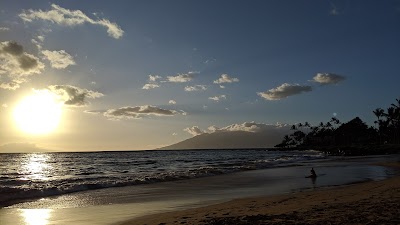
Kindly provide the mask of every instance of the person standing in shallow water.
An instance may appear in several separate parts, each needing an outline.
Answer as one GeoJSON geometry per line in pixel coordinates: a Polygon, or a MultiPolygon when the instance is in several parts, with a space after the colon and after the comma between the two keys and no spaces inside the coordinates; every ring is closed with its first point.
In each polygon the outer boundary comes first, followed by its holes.
{"type": "Polygon", "coordinates": [[[314,169],[313,168],[309,171],[311,172],[311,176],[309,177],[317,177],[317,176],[314,169]]]}

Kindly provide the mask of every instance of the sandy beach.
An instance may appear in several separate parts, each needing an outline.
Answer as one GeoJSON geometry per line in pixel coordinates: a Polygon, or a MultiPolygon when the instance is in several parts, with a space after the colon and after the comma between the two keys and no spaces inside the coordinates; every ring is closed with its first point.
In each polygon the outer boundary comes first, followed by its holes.
{"type": "MultiPolygon", "coordinates": [[[[400,224],[400,177],[396,176],[385,180],[377,181],[372,181],[337,187],[322,188],[315,190],[309,190],[285,195],[258,197],[238,199],[219,204],[198,208],[146,216],[121,223],[121,225],[136,225],[145,224],[150,225],[155,224],[159,225],[176,224],[234,224],[238,225],[243,224],[400,224]]],[[[400,163],[391,163],[385,165],[388,166],[400,167],[400,163]]]]}

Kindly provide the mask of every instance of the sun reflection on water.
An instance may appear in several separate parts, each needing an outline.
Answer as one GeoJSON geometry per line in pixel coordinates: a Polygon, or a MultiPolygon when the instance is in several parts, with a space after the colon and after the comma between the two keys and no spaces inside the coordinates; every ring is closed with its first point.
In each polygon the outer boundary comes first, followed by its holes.
{"type": "Polygon", "coordinates": [[[26,175],[21,178],[24,180],[42,180],[44,181],[49,179],[49,178],[51,167],[48,163],[49,159],[50,160],[51,156],[44,154],[36,153],[32,153],[34,154],[29,154],[25,161],[22,162],[22,167],[21,165],[22,173],[26,175]]]}
{"type": "Polygon", "coordinates": [[[25,224],[26,225],[45,225],[49,224],[49,219],[51,215],[52,210],[50,209],[20,209],[22,217],[24,218],[25,224]]]}

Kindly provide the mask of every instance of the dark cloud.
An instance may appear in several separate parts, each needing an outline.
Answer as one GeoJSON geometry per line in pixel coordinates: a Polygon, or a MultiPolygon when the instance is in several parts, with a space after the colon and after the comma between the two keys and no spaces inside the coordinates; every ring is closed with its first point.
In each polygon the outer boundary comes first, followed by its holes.
{"type": "Polygon", "coordinates": [[[21,86],[18,83],[14,82],[0,82],[0,88],[8,90],[15,90],[19,88],[21,86]]]}
{"type": "MultiPolygon", "coordinates": [[[[127,106],[115,109],[108,109],[102,114],[110,119],[120,120],[118,119],[139,119],[144,117],[153,116],[173,116],[181,114],[182,115],[186,115],[186,113],[182,111],[178,112],[178,111],[159,108],[154,106],[146,105],[142,106],[133,106],[135,107],[127,106]]],[[[101,113],[101,111],[90,111],[90,113],[101,113]]]]}
{"type": "Polygon", "coordinates": [[[11,42],[3,42],[5,43],[2,50],[5,52],[15,56],[21,55],[23,52],[23,47],[24,46],[20,45],[14,41],[9,41],[11,42]]]}
{"type": "Polygon", "coordinates": [[[44,64],[36,57],[28,53],[24,52],[23,46],[14,41],[8,41],[4,42],[0,42],[0,88],[4,89],[13,90],[19,88],[22,83],[29,81],[29,76],[36,74],[40,74],[44,68],[44,64]]]}
{"type": "Polygon", "coordinates": [[[297,84],[292,84],[284,83],[282,85],[264,92],[259,92],[258,95],[267,100],[280,100],[286,98],[290,96],[312,91],[312,87],[310,86],[304,86],[297,84]]]}
{"type": "Polygon", "coordinates": [[[20,68],[26,71],[30,70],[37,67],[38,66],[38,62],[37,58],[30,55],[21,55],[18,59],[18,60],[20,64],[20,68]]]}
{"type": "Polygon", "coordinates": [[[331,73],[318,73],[313,77],[313,81],[318,83],[322,85],[335,84],[336,84],[346,79],[345,77],[337,74],[331,73]]]}
{"type": "Polygon", "coordinates": [[[48,87],[49,90],[58,95],[64,100],[64,104],[72,106],[83,106],[88,104],[87,98],[93,99],[98,98],[104,96],[104,94],[95,91],[84,89],[70,85],[52,85],[48,87]]]}

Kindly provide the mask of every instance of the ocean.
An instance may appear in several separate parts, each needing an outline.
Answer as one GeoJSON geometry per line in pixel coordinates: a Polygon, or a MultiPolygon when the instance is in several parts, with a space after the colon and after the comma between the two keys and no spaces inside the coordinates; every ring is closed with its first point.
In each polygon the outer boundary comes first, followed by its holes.
{"type": "Polygon", "coordinates": [[[330,157],[318,151],[276,151],[256,149],[248,149],[246,150],[203,150],[135,151],[103,152],[41,153],[0,154],[0,207],[6,206],[11,203],[22,202],[29,199],[48,197],[83,191],[116,187],[132,186],[170,181],[185,180],[203,177],[215,176],[243,171],[298,165],[315,160],[327,159],[330,157]]]}

